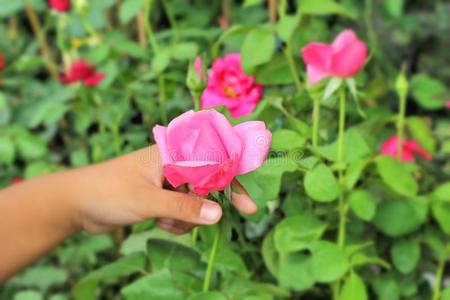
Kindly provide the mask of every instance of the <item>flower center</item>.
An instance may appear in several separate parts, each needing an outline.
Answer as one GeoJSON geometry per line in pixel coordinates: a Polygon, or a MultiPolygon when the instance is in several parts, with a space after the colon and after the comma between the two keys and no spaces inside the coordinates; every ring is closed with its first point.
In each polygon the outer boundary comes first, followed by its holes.
{"type": "Polygon", "coordinates": [[[234,87],[229,86],[225,86],[224,88],[224,92],[226,96],[232,98],[236,98],[238,96],[234,89],[232,88],[234,87]]]}

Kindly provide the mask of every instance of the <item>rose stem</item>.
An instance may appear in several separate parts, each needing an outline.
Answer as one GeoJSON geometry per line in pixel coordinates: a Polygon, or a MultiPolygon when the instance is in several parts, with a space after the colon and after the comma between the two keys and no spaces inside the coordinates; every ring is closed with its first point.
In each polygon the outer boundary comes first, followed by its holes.
{"type": "Polygon", "coordinates": [[[317,148],[318,146],[318,136],[319,128],[320,108],[320,97],[316,96],[313,96],[314,105],[313,108],[313,116],[312,114],[313,122],[313,131],[312,140],[313,148],[317,148]]]}
{"type": "Polygon", "coordinates": [[[58,80],[58,70],[57,66],[52,59],[49,46],[46,37],[39,20],[36,14],[31,6],[27,1],[23,1],[24,7],[26,14],[39,45],[41,52],[42,57],[51,76],[54,80],[58,80]]]}
{"type": "Polygon", "coordinates": [[[436,272],[435,277],[434,283],[433,300],[439,300],[441,295],[441,284],[446,262],[446,257],[444,257],[439,260],[439,261],[436,272]]]}
{"type": "MultiPolygon", "coordinates": [[[[151,12],[153,5],[154,0],[147,0],[145,3],[145,22],[147,34],[151,47],[155,56],[159,54],[159,49],[154,33],[151,21],[151,12]]],[[[165,102],[166,98],[165,87],[165,80],[164,75],[160,73],[158,76],[158,89],[159,91],[158,98],[160,106],[160,112],[163,124],[167,124],[167,113],[165,109],[165,102]]]]}
{"type": "Polygon", "coordinates": [[[215,234],[213,244],[211,248],[210,256],[209,256],[207,268],[203,284],[203,292],[208,292],[209,290],[211,278],[212,277],[213,267],[218,247],[220,236],[221,230],[219,225],[218,228],[215,234]]]}

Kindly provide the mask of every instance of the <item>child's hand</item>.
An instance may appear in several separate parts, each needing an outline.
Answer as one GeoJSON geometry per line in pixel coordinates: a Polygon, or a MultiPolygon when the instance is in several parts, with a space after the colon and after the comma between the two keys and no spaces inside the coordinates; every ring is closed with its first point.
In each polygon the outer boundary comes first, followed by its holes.
{"type": "MultiPolygon", "coordinates": [[[[112,229],[113,227],[131,224],[151,218],[157,218],[159,227],[170,232],[179,234],[187,231],[198,224],[212,224],[219,221],[222,214],[221,207],[216,202],[201,198],[187,193],[189,188],[183,187],[173,191],[166,189],[158,152],[156,146],[151,146],[98,165],[88,167],[73,171],[79,183],[75,205],[77,209],[76,222],[78,226],[89,232],[100,232],[112,229]]],[[[233,204],[243,213],[251,214],[256,212],[257,207],[242,187],[235,181],[234,185],[241,193],[232,192],[233,204]]]]}

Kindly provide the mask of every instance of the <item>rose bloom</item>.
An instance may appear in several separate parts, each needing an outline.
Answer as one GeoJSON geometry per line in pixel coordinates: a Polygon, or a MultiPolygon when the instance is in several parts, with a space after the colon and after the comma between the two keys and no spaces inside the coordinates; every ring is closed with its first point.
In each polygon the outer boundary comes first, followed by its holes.
{"type": "Polygon", "coordinates": [[[450,100],[447,100],[444,105],[446,107],[444,108],[450,109],[450,100]]]}
{"type": "Polygon", "coordinates": [[[245,122],[233,127],[222,114],[214,110],[206,110],[198,112],[189,111],[172,120],[167,127],[157,125],[153,128],[153,132],[161,158],[164,174],[167,180],[174,188],[184,184],[190,184],[198,195],[203,196],[215,190],[224,190],[231,183],[235,176],[253,171],[262,165],[268,152],[271,141],[271,134],[266,128],[264,122],[258,121],[245,122]]]}
{"type": "Polygon", "coordinates": [[[367,57],[367,47],[365,43],[357,38],[356,34],[351,30],[344,30],[337,36],[331,44],[312,42],[308,44],[302,49],[301,54],[307,69],[307,78],[310,83],[314,84],[327,77],[336,77],[343,78],[352,77],[356,75],[364,65],[367,57]]]}
{"type": "Polygon", "coordinates": [[[0,53],[0,72],[3,68],[4,70],[5,64],[5,59],[3,53],[0,53]]]}
{"type": "Polygon", "coordinates": [[[263,91],[263,86],[256,83],[254,77],[246,75],[241,66],[239,53],[233,53],[225,56],[225,57],[216,59],[213,64],[209,75],[207,85],[201,97],[201,108],[208,108],[222,105],[227,107],[233,117],[238,117],[250,114],[255,108],[262,97],[263,91]]]}
{"type": "MultiPolygon", "coordinates": [[[[413,140],[403,139],[401,147],[402,147],[402,154],[400,160],[407,162],[415,162],[414,154],[418,154],[428,161],[432,159],[431,155],[424,150],[417,142],[413,140]]],[[[393,156],[391,157],[398,158],[398,152],[399,138],[396,136],[392,136],[385,141],[382,145],[380,149],[380,153],[386,155],[393,156]]]]}
{"type": "Polygon", "coordinates": [[[54,10],[62,13],[70,11],[71,7],[71,1],[69,0],[48,0],[48,5],[54,10]]]}
{"type": "Polygon", "coordinates": [[[90,87],[95,86],[101,82],[105,76],[105,74],[100,72],[100,73],[96,72],[96,68],[90,65],[86,62],[81,59],[74,62],[70,67],[67,73],[60,77],[60,81],[65,84],[70,84],[79,81],[83,82],[85,86],[90,87]]]}

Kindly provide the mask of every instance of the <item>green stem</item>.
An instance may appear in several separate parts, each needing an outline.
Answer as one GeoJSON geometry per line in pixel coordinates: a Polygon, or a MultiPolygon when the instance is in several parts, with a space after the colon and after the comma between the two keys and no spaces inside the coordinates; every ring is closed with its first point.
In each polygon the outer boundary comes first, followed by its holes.
{"type": "Polygon", "coordinates": [[[212,275],[214,262],[217,252],[220,236],[221,230],[219,225],[218,229],[215,234],[214,239],[209,258],[206,272],[203,284],[203,292],[208,292],[209,290],[212,275]]]}
{"type": "Polygon", "coordinates": [[[444,259],[440,259],[437,267],[434,284],[433,300],[439,300],[441,296],[441,286],[444,270],[445,268],[446,258],[442,258],[444,259]]]}
{"type": "Polygon", "coordinates": [[[338,174],[339,178],[340,191],[338,208],[339,212],[339,217],[338,240],[338,245],[341,249],[345,244],[346,216],[347,209],[344,197],[344,176],[343,172],[344,162],[344,140],[345,120],[346,108],[345,89],[341,87],[339,95],[339,122],[338,145],[338,161],[339,169],[338,174]]]}
{"type": "Polygon", "coordinates": [[[191,234],[192,241],[192,245],[195,246],[198,238],[198,229],[199,231],[198,227],[194,227],[192,231],[192,236],[191,234]]]}
{"type": "Polygon", "coordinates": [[[172,10],[170,5],[168,2],[168,0],[163,0],[162,3],[170,24],[170,26],[174,32],[173,42],[174,44],[178,41],[180,37],[180,33],[179,29],[178,24],[172,10]]]}
{"type": "Polygon", "coordinates": [[[291,74],[292,77],[294,81],[297,91],[297,93],[300,93],[302,89],[302,86],[299,77],[292,55],[290,42],[287,42],[284,52],[286,59],[287,59],[291,74]]]}
{"type": "Polygon", "coordinates": [[[398,139],[397,150],[397,158],[401,160],[403,148],[402,146],[404,137],[404,124],[406,109],[406,99],[407,95],[406,93],[402,93],[398,96],[400,96],[400,105],[398,114],[397,127],[397,135],[398,139]]]}
{"type": "Polygon", "coordinates": [[[312,140],[313,148],[317,148],[318,144],[319,134],[319,127],[320,107],[320,98],[318,97],[316,97],[312,100],[314,101],[313,112],[313,117],[312,115],[313,123],[313,131],[312,140]]]}

